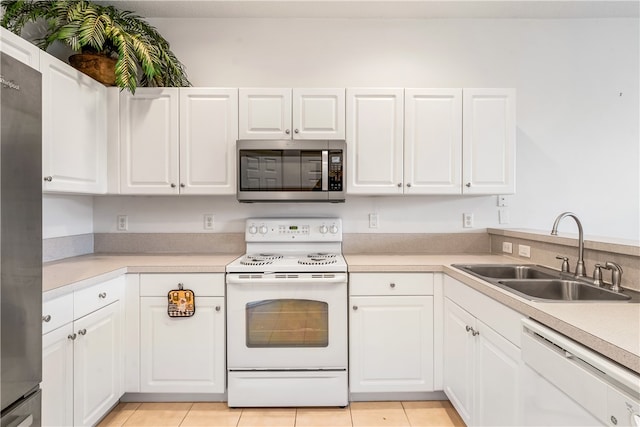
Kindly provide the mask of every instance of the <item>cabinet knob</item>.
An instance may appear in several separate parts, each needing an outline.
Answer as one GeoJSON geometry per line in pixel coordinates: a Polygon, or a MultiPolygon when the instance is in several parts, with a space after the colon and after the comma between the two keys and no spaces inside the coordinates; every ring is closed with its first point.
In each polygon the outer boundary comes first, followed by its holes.
{"type": "Polygon", "coordinates": [[[184,183],[180,183],[180,187],[183,188],[187,187],[186,186],[184,183]]]}
{"type": "Polygon", "coordinates": [[[73,334],[68,335],[68,339],[71,340],[75,340],[77,336],[74,332],[73,334]]]}
{"type": "Polygon", "coordinates": [[[82,336],[86,335],[87,331],[86,329],[82,329],[78,331],[79,336],[80,335],[84,335],[82,336]]]}
{"type": "Polygon", "coordinates": [[[221,306],[216,306],[215,309],[218,313],[221,309],[221,306]]]}
{"type": "Polygon", "coordinates": [[[356,310],[358,310],[358,306],[356,305],[354,305],[353,308],[354,312],[356,310]]]}
{"type": "Polygon", "coordinates": [[[176,184],[174,183],[172,183],[170,184],[171,188],[176,188],[176,184]]]}
{"type": "Polygon", "coordinates": [[[402,187],[402,183],[398,183],[397,186],[397,187],[401,188],[399,187],[402,187]]]}
{"type": "Polygon", "coordinates": [[[286,129],[285,132],[288,136],[290,133],[291,133],[289,129],[286,129]]]}
{"type": "Polygon", "coordinates": [[[407,187],[411,187],[411,183],[407,183],[406,185],[407,187]]]}
{"type": "Polygon", "coordinates": [[[395,283],[391,283],[388,285],[392,288],[395,288],[396,286],[396,284],[395,283]]]}
{"type": "Polygon", "coordinates": [[[294,133],[298,134],[300,132],[298,131],[300,130],[296,129],[295,128],[294,133]]]}
{"type": "Polygon", "coordinates": [[[473,330],[473,327],[472,329],[472,336],[476,336],[480,334],[480,332],[478,331],[473,330]]]}
{"type": "Polygon", "coordinates": [[[107,293],[105,292],[101,292],[103,293],[99,293],[98,297],[102,299],[105,299],[107,297],[107,293]]]}
{"type": "Polygon", "coordinates": [[[466,187],[471,187],[471,183],[469,181],[466,185],[465,183],[466,187]]]}
{"type": "Polygon", "coordinates": [[[53,176],[46,176],[45,178],[44,176],[44,181],[49,182],[51,182],[53,178],[51,177],[53,176]]]}
{"type": "Polygon", "coordinates": [[[51,315],[46,315],[42,317],[42,321],[45,322],[49,322],[51,319],[51,315]]]}

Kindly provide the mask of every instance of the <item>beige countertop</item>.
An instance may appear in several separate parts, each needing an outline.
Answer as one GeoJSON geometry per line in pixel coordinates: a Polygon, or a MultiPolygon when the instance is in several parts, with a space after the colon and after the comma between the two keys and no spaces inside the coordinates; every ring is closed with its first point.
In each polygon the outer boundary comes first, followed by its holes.
{"type": "MultiPolygon", "coordinates": [[[[345,254],[350,273],[365,272],[443,272],[509,307],[558,331],[640,374],[640,304],[610,303],[542,303],[529,301],[449,266],[456,263],[504,263],[517,262],[512,258],[496,255],[429,255],[409,254],[395,255],[345,254]]],[[[240,254],[191,255],[187,254],[171,255],[145,255],[137,254],[107,255],[93,254],[43,264],[43,291],[47,299],[64,292],[93,284],[127,273],[139,273],[200,272],[223,273],[227,264],[237,258],[240,254]]]]}
{"type": "Polygon", "coordinates": [[[521,262],[505,256],[493,255],[391,255],[345,254],[350,272],[392,272],[427,271],[443,272],[509,307],[554,329],[640,374],[640,304],[632,303],[545,303],[530,301],[452,267],[451,264],[462,263],[506,263],[521,262]]]}

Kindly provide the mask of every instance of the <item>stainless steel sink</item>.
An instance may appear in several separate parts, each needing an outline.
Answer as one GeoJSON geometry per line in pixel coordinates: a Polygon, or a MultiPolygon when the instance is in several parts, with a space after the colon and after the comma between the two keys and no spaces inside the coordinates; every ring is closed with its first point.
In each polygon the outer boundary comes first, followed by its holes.
{"type": "Polygon", "coordinates": [[[573,280],[551,279],[545,279],[541,280],[500,280],[497,285],[531,300],[573,301],[627,301],[631,299],[631,296],[625,294],[614,292],[588,284],[573,280]]]}
{"type": "Polygon", "coordinates": [[[640,293],[624,289],[623,293],[596,286],[584,280],[575,278],[570,274],[557,271],[547,267],[531,264],[456,264],[452,266],[529,300],[545,302],[632,302],[636,303],[640,302],[640,293]]]}
{"type": "Polygon", "coordinates": [[[556,275],[542,271],[540,268],[534,265],[511,265],[489,264],[485,264],[481,265],[457,265],[455,266],[470,273],[489,278],[498,279],[549,279],[557,277],[556,275]]]}

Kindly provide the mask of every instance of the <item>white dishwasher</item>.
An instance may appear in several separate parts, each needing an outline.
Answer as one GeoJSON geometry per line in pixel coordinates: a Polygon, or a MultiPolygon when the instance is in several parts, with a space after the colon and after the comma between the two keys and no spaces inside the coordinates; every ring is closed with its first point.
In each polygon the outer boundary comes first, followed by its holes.
{"type": "Polygon", "coordinates": [[[530,319],[524,319],[521,351],[523,362],[522,390],[523,424],[530,426],[640,426],[640,376],[557,332],[530,319]]]}

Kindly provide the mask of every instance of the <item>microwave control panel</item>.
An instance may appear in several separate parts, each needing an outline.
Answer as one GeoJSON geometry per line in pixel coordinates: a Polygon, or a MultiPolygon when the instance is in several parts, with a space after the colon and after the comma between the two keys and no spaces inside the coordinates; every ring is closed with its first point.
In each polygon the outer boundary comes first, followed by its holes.
{"type": "Polygon", "coordinates": [[[328,179],[329,177],[328,187],[329,191],[343,191],[343,151],[329,151],[329,170],[328,179]]]}

